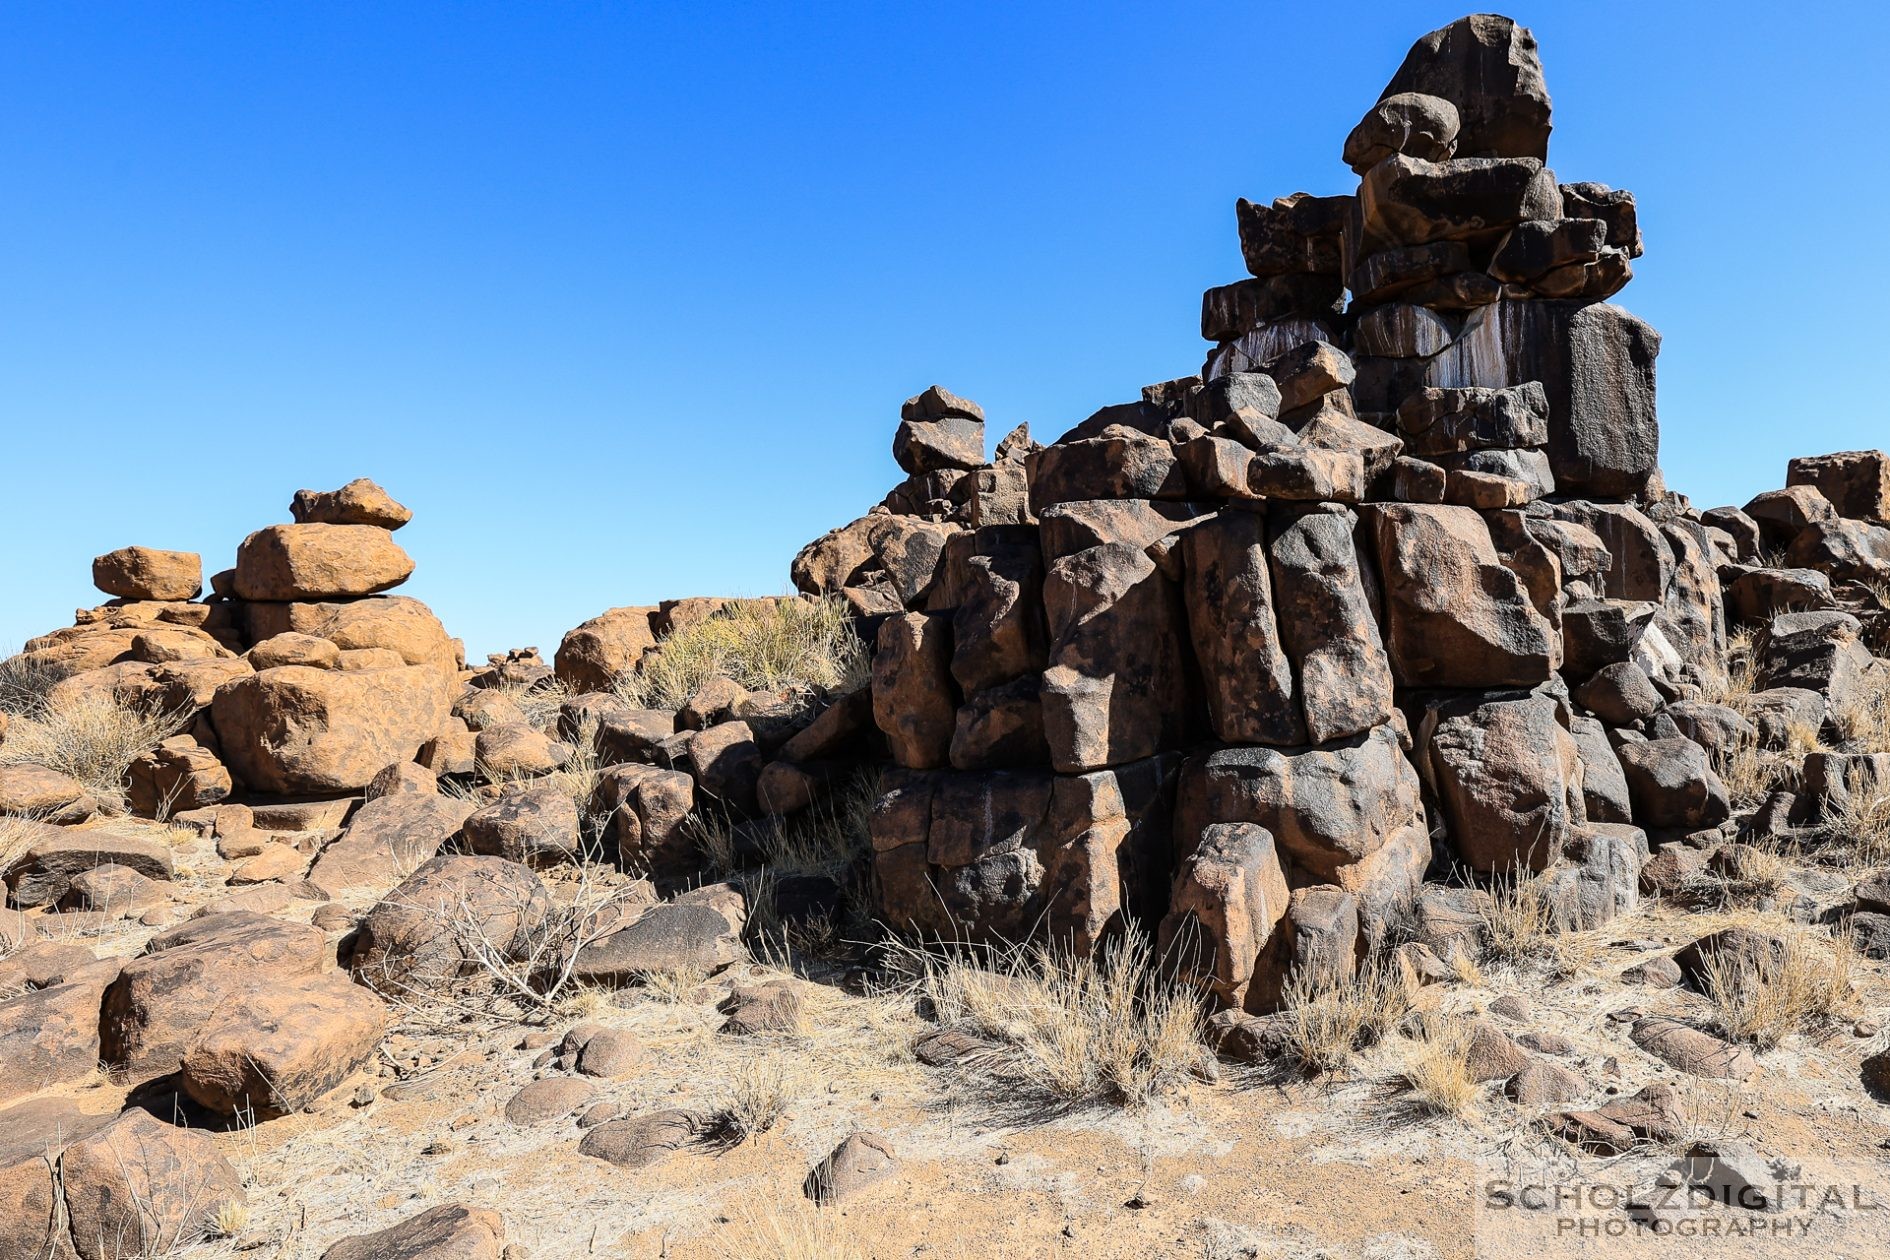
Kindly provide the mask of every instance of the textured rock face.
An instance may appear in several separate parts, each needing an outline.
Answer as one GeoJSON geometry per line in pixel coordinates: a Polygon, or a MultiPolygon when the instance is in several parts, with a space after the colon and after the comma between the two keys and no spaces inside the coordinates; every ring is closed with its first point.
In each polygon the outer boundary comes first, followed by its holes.
{"type": "Polygon", "coordinates": [[[288,665],[242,677],[218,690],[210,708],[226,762],[242,781],[260,790],[285,794],[345,792],[365,788],[382,769],[395,762],[410,761],[445,722],[451,705],[450,684],[438,669],[416,665],[354,673],[288,665]]]}
{"type": "Polygon", "coordinates": [[[1406,93],[1423,93],[1451,103],[1460,120],[1454,151],[1461,157],[1528,157],[1545,161],[1551,125],[1551,105],[1534,34],[1509,19],[1492,14],[1476,14],[1456,21],[1419,39],[1389,83],[1379,109],[1406,93]]]}
{"type": "Polygon", "coordinates": [[[202,587],[201,557],[195,553],[162,550],[138,546],[118,549],[95,558],[92,566],[94,584],[106,594],[129,600],[181,601],[195,599],[202,587]]]}
{"type": "Polygon", "coordinates": [[[1502,564],[1483,518],[1471,508],[1388,504],[1371,508],[1385,595],[1392,668],[1405,685],[1468,687],[1530,686],[1547,679],[1559,657],[1558,635],[1530,600],[1520,577],[1502,564]]]}
{"type": "Polygon", "coordinates": [[[414,564],[386,529],[368,525],[303,524],[270,526],[251,535],[238,547],[234,591],[241,599],[257,601],[319,600],[373,594],[401,584],[413,573],[414,564]]]}
{"type": "Polygon", "coordinates": [[[413,512],[396,501],[378,484],[367,478],[358,478],[333,491],[297,490],[291,504],[292,519],[299,524],[364,525],[393,531],[411,521],[413,512]]]}

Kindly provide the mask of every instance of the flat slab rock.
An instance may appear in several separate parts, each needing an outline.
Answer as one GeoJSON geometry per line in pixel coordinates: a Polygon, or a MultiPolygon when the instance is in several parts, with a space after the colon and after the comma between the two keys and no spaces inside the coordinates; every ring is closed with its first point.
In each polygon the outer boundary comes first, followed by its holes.
{"type": "Polygon", "coordinates": [[[429,1210],[382,1231],[341,1239],[322,1253],[321,1260],[501,1260],[505,1234],[503,1221],[497,1212],[458,1204],[447,1204],[429,1210]]]}
{"type": "Polygon", "coordinates": [[[701,1116],[685,1110],[671,1109],[606,1123],[590,1130],[578,1146],[579,1153],[597,1158],[626,1169],[642,1168],[658,1163],[678,1151],[701,1140],[707,1134],[707,1123],[701,1116]]]}

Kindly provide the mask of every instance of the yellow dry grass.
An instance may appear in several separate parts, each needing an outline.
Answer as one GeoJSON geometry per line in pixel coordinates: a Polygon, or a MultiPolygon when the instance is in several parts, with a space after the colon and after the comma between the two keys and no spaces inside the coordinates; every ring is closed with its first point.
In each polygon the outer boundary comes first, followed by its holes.
{"type": "Polygon", "coordinates": [[[983,961],[962,950],[939,957],[908,950],[906,956],[937,1021],[995,1042],[995,1052],[979,1059],[974,1076],[993,1087],[1064,1104],[1143,1105],[1211,1071],[1211,1056],[1202,1039],[1207,1009],[1201,994],[1163,974],[1144,935],[1130,933],[1087,953],[1051,946],[1021,947],[983,961]]]}
{"type": "Polygon", "coordinates": [[[1428,1014],[1418,1020],[1414,1035],[1403,1044],[1404,1061],[1399,1074],[1405,1090],[1404,1100],[1423,1113],[1468,1120],[1478,1112],[1483,1090],[1467,1068],[1474,1029],[1466,1018],[1428,1014]]]}
{"type": "Polygon", "coordinates": [[[181,729],[186,716],[154,707],[124,702],[96,689],[50,695],[30,713],[14,718],[0,747],[0,765],[41,765],[63,773],[83,784],[102,808],[119,813],[125,808],[125,778],[132,761],[181,729]]]}
{"type": "Polygon", "coordinates": [[[1779,958],[1756,961],[1728,952],[1708,954],[1704,960],[1703,990],[1714,1011],[1714,1022],[1723,1036],[1765,1050],[1774,1049],[1792,1034],[1822,1032],[1856,1008],[1861,963],[1853,946],[1844,938],[1828,939],[1798,928],[1782,935],[1784,948],[1779,958]]]}
{"type": "Polygon", "coordinates": [[[774,1260],[866,1260],[867,1253],[858,1242],[859,1220],[835,1210],[825,1210],[799,1197],[768,1198],[759,1192],[734,1204],[726,1213],[726,1225],[712,1236],[713,1254],[731,1260],[755,1260],[762,1256],[774,1260]]]}
{"type": "Polygon", "coordinates": [[[1283,992],[1282,1011],[1289,1049],[1296,1067],[1312,1074],[1343,1074],[1351,1071],[1361,1052],[1386,1040],[1411,1008],[1411,995],[1402,979],[1377,960],[1362,966],[1355,977],[1338,979],[1324,969],[1298,971],[1283,992]]]}
{"type": "Polygon", "coordinates": [[[713,617],[688,625],[663,639],[634,672],[617,680],[616,693],[640,707],[679,708],[708,679],[724,675],[749,690],[849,690],[865,681],[870,665],[866,648],[853,629],[850,612],[842,599],[824,598],[739,601],[713,617]]]}

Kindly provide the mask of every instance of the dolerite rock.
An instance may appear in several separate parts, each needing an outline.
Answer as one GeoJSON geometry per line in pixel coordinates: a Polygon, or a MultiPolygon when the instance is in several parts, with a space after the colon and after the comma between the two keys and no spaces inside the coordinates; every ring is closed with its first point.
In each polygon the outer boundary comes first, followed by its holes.
{"type": "Polygon", "coordinates": [[[1042,608],[1043,559],[1033,530],[1024,529],[1017,541],[993,542],[967,561],[967,580],[963,596],[952,616],[952,677],[967,694],[996,686],[1030,673],[1041,672],[1047,662],[1047,637],[1042,608]]]}
{"type": "Polygon", "coordinates": [[[1841,710],[1855,699],[1871,667],[1871,654],[1861,642],[1862,626],[1856,617],[1841,611],[1789,613],[1774,618],[1759,654],[1757,679],[1760,689],[1798,688],[1822,694],[1831,710],[1841,710]]]}
{"type": "Polygon", "coordinates": [[[1628,782],[1635,821],[1646,827],[1690,831],[1718,825],[1731,815],[1731,809],[1726,790],[1711,766],[1705,750],[1689,738],[1667,738],[1622,744],[1616,751],[1628,782]]]}
{"type": "Polygon", "coordinates": [[[1541,692],[1480,696],[1443,702],[1426,714],[1418,737],[1433,788],[1442,806],[1454,845],[1469,868],[1484,874],[1545,869],[1559,858],[1573,828],[1585,822],[1580,753],[1554,698],[1541,692]]]}
{"type": "Polygon", "coordinates": [[[1046,573],[1044,594],[1050,645],[1042,692],[1044,726],[1053,767],[1064,772],[1080,772],[1138,760],[1186,742],[1191,691],[1183,643],[1186,628],[1178,590],[1142,550],[1123,544],[1103,544],[1057,560],[1046,573]]]}
{"type": "Polygon", "coordinates": [[[1626,661],[1605,666],[1573,691],[1572,699],[1613,727],[1631,726],[1652,716],[1662,705],[1662,698],[1645,671],[1637,663],[1626,661]]]}
{"type": "Polygon", "coordinates": [[[1788,465],[1787,486],[1815,486],[1841,517],[1863,521],[1890,522],[1890,457],[1880,450],[1840,452],[1826,455],[1793,458],[1788,465]]]}
{"type": "Polygon", "coordinates": [[[1551,122],[1551,105],[1534,34],[1505,17],[1481,13],[1462,18],[1417,40],[1388,84],[1381,100],[1389,100],[1402,93],[1424,93],[1453,103],[1460,117],[1455,153],[1464,157],[1528,157],[1546,159],[1551,122]]]}
{"type": "Polygon", "coordinates": [[[202,587],[202,564],[199,554],[135,546],[118,549],[95,558],[92,564],[93,581],[100,591],[122,599],[137,600],[180,601],[195,599],[202,587]]]}
{"type": "Polygon", "coordinates": [[[1504,300],[1471,313],[1458,340],[1430,362],[1428,384],[1453,387],[1476,386],[1496,388],[1541,382],[1549,411],[1547,452],[1559,492],[1621,497],[1638,494],[1657,465],[1658,431],[1654,399],[1654,366],[1660,335],[1644,322],[1613,305],[1572,302],[1504,300]]]}
{"type": "Polygon", "coordinates": [[[1747,1081],[1758,1075],[1758,1066],[1750,1051],[1668,1017],[1652,1016],[1636,1021],[1629,1033],[1636,1047],[1682,1071],[1707,1078],[1747,1081]]]}
{"type": "Polygon", "coordinates": [[[57,1162],[71,1243],[80,1260],[117,1260],[121,1257],[171,1254],[197,1242],[221,1208],[246,1202],[242,1179],[208,1134],[160,1121],[143,1109],[133,1108],[64,1149],[57,1162]]]}
{"type": "Polygon", "coordinates": [[[354,672],[287,666],[243,676],[219,688],[210,708],[224,760],[238,779],[255,790],[284,794],[348,792],[364,788],[387,764],[410,760],[441,727],[450,710],[451,679],[431,665],[354,672]]]}
{"type": "Polygon", "coordinates": [[[13,857],[4,873],[12,904],[20,909],[54,905],[67,895],[72,880],[83,873],[109,864],[125,868],[151,879],[168,881],[173,878],[172,854],[168,846],[144,836],[117,832],[104,827],[76,829],[28,824],[24,830],[25,847],[13,857]]]}
{"type": "Polygon", "coordinates": [[[984,412],[978,405],[935,385],[904,403],[893,445],[895,460],[907,473],[922,474],[947,469],[973,470],[985,463],[984,412]]]}
{"type": "Polygon", "coordinates": [[[1217,822],[1254,822],[1272,834],[1284,860],[1324,882],[1359,891],[1355,882],[1373,857],[1422,816],[1418,775],[1405,757],[1394,729],[1389,724],[1329,746],[1302,749],[1228,748],[1190,758],[1181,773],[1176,810],[1176,852],[1184,858],[1208,827],[1217,822]]]}
{"type": "Polygon", "coordinates": [[[616,607],[580,624],[565,634],[553,658],[556,677],[574,692],[608,692],[618,679],[634,671],[648,651],[657,644],[651,618],[658,610],[653,607],[616,607]]]}
{"type": "Polygon", "coordinates": [[[556,783],[526,783],[507,785],[497,800],[476,810],[462,823],[461,834],[466,848],[474,853],[496,856],[529,866],[550,866],[579,859],[581,850],[578,807],[567,789],[556,783]]]}
{"type": "Polygon", "coordinates": [[[1811,523],[1793,539],[1785,555],[1787,564],[1821,570],[1835,580],[1870,584],[1890,581],[1890,528],[1856,521],[1839,519],[1811,523]]]}
{"type": "Polygon", "coordinates": [[[1306,726],[1295,691],[1294,670],[1281,639],[1284,619],[1276,616],[1267,544],[1266,512],[1229,508],[1188,528],[1181,536],[1188,627],[1201,673],[1211,723],[1217,737],[1227,742],[1290,745],[1307,743],[1306,726]]]}
{"type": "Polygon", "coordinates": [[[438,794],[394,793],[366,802],[350,818],[345,832],[321,851],[309,873],[309,882],[332,897],[345,898],[356,891],[379,897],[436,854],[454,836],[477,807],[471,802],[438,794]]]}
{"type": "Polygon", "coordinates": [[[480,966],[475,942],[483,942],[501,958],[523,959],[551,906],[543,885],[527,867],[500,858],[456,855],[431,858],[397,885],[359,922],[346,963],[359,981],[389,996],[443,992],[460,976],[474,973],[480,966]]]}
{"type": "MultiPolygon", "coordinates": [[[[391,651],[409,665],[428,664],[456,674],[460,663],[460,644],[448,635],[437,616],[421,601],[403,596],[381,596],[319,603],[245,604],[250,640],[261,641],[286,632],[307,634],[328,640],[345,654],[377,647],[391,651]]],[[[332,663],[340,668],[341,658],[332,663]]]]}
{"type": "Polygon", "coordinates": [[[672,901],[651,906],[617,930],[583,945],[572,967],[573,976],[587,983],[621,983],[639,979],[652,973],[676,971],[716,972],[744,957],[739,924],[731,923],[727,915],[711,905],[672,901]]]}
{"type": "Polygon", "coordinates": [[[188,734],[173,737],[133,761],[127,771],[127,799],[133,812],[147,818],[207,807],[228,797],[233,785],[228,770],[214,753],[188,734]]]}
{"type": "Polygon", "coordinates": [[[881,1135],[866,1131],[857,1131],[850,1134],[808,1173],[803,1185],[803,1192],[807,1198],[823,1204],[843,1201],[868,1188],[897,1175],[899,1165],[890,1141],[881,1135]]]}
{"type": "Polygon", "coordinates": [[[1186,500],[1189,492],[1187,476],[1170,441],[1120,425],[1106,427],[1095,437],[1052,444],[1036,450],[1027,461],[1031,511],[1040,516],[1049,507],[1060,503],[1104,499],[1186,500]]]}
{"type": "Polygon", "coordinates": [[[1441,97],[1414,92],[1388,94],[1356,125],[1344,143],[1343,160],[1356,173],[1361,175],[1379,162],[1397,153],[1425,160],[1440,161],[1453,157],[1461,121],[1456,106],[1441,97]]]}
{"type": "Polygon", "coordinates": [[[37,820],[50,824],[80,823],[98,812],[98,803],[85,786],[76,779],[52,768],[28,763],[24,764],[0,765],[0,814],[37,820]]]}
{"type": "Polygon", "coordinates": [[[915,769],[937,768],[948,764],[956,718],[957,698],[951,674],[952,649],[951,620],[938,615],[911,613],[886,619],[880,626],[873,664],[873,700],[875,721],[888,740],[895,764],[915,769]]]}
{"type": "Polygon", "coordinates": [[[1515,573],[1502,564],[1483,518],[1470,508],[1377,503],[1366,510],[1375,535],[1389,625],[1388,646],[1393,672],[1405,685],[1467,687],[1531,686],[1547,679],[1559,659],[1559,635],[1536,609],[1515,573]]]}
{"type": "Polygon", "coordinates": [[[82,1112],[68,1099],[44,1097],[0,1110],[0,1255],[45,1260],[72,1260],[71,1240],[63,1214],[56,1171],[60,1152],[69,1144],[85,1139],[117,1117],[113,1115],[82,1112]]]}
{"type": "Polygon", "coordinates": [[[411,576],[415,565],[386,529],[367,525],[273,525],[248,536],[238,548],[234,582],[237,596],[245,600],[262,601],[318,600],[372,594],[398,585],[411,576]]]}
{"type": "MultiPolygon", "coordinates": [[[[8,1067],[0,1076],[0,1104],[55,1086],[83,1080],[96,1071],[100,1059],[99,1010],[103,995],[116,974],[114,964],[94,964],[61,969],[60,982],[0,999],[0,1058],[8,1067]]],[[[0,1143],[6,1141],[4,1131],[0,1131],[0,1143]]]]}
{"type": "Polygon", "coordinates": [[[1330,984],[1340,984],[1352,978],[1358,962],[1360,942],[1359,901],[1355,895],[1333,885],[1314,885],[1294,889],[1289,902],[1287,924],[1290,928],[1292,965],[1299,973],[1330,984]]]}
{"type": "Polygon", "coordinates": [[[297,490],[291,504],[292,519],[299,524],[366,525],[393,531],[411,521],[413,512],[396,501],[378,484],[367,478],[358,478],[333,491],[297,490]]]}
{"type": "Polygon", "coordinates": [[[588,813],[607,818],[606,834],[617,847],[619,862],[627,869],[660,878],[682,878],[697,869],[700,859],[686,822],[695,803],[695,782],[689,773],[642,764],[613,765],[600,773],[588,813]]]}
{"type": "Polygon", "coordinates": [[[505,1231],[502,1219],[495,1211],[453,1203],[429,1209],[386,1229],[342,1239],[323,1251],[320,1260],[500,1260],[504,1247],[505,1231]]]}
{"type": "Polygon", "coordinates": [[[274,1116],[303,1107],[339,1083],[370,1057],[386,1025],[386,1012],[373,997],[334,968],[320,930],[242,911],[195,919],[153,937],[142,955],[129,961],[106,993],[101,1018],[101,1058],[139,1082],[182,1069],[182,1085],[197,1101],[227,1116],[248,1110],[274,1116]]]}
{"type": "Polygon", "coordinates": [[[1281,635],[1294,666],[1294,677],[1308,741],[1319,745],[1368,731],[1390,719],[1394,687],[1390,667],[1354,543],[1355,517],[1337,509],[1271,512],[1268,553],[1281,635]]]}
{"type": "Polygon", "coordinates": [[[1198,977],[1218,1000],[1231,1006],[1264,1011],[1276,1002],[1290,955],[1290,938],[1279,930],[1288,909],[1288,889],[1271,833],[1252,823],[1216,824],[1206,828],[1192,852],[1183,860],[1176,876],[1169,914],[1161,924],[1158,946],[1163,958],[1176,959],[1198,977]]]}
{"type": "Polygon", "coordinates": [[[1387,158],[1368,170],[1360,186],[1359,205],[1364,235],[1381,248],[1422,245],[1433,241],[1488,238],[1524,221],[1559,218],[1560,196],[1552,174],[1535,158],[1465,158],[1433,162],[1400,155],[1387,158]]]}

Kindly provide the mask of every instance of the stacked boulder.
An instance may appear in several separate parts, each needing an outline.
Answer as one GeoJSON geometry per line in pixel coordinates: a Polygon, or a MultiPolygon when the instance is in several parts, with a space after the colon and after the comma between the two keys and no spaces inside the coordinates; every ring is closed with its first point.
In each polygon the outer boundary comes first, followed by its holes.
{"type": "MultiPolygon", "coordinates": [[[[891,925],[937,937],[1051,937],[1085,947],[1133,922],[1156,929],[1229,1004],[1266,1008],[1296,964],[1349,965],[1426,913],[1425,874],[1483,879],[1543,873],[1568,924],[1595,924],[1634,904],[1649,847],[1686,842],[1731,826],[1714,740],[1743,720],[1703,700],[1703,684],[1726,650],[1725,533],[1664,487],[1657,466],[1653,329],[1609,302],[1642,250],[1631,193],[1560,181],[1546,165],[1551,108],[1532,35],[1504,18],[1477,14],[1421,39],[1343,148],[1358,191],[1236,206],[1247,278],[1204,295],[1202,330],[1213,346],[1199,375],[1152,386],[1038,448],[1021,427],[983,463],[977,407],[936,386],[906,403],[894,453],[912,477],[869,515],[810,544],[793,566],[801,589],[846,596],[875,644],[870,710],[891,762],[872,828],[877,906],[891,925]]],[[[1875,536],[1802,508],[1796,555],[1870,556],[1875,536]]],[[[1854,465],[1807,467],[1854,503],[1869,499],[1854,465]]]]}

